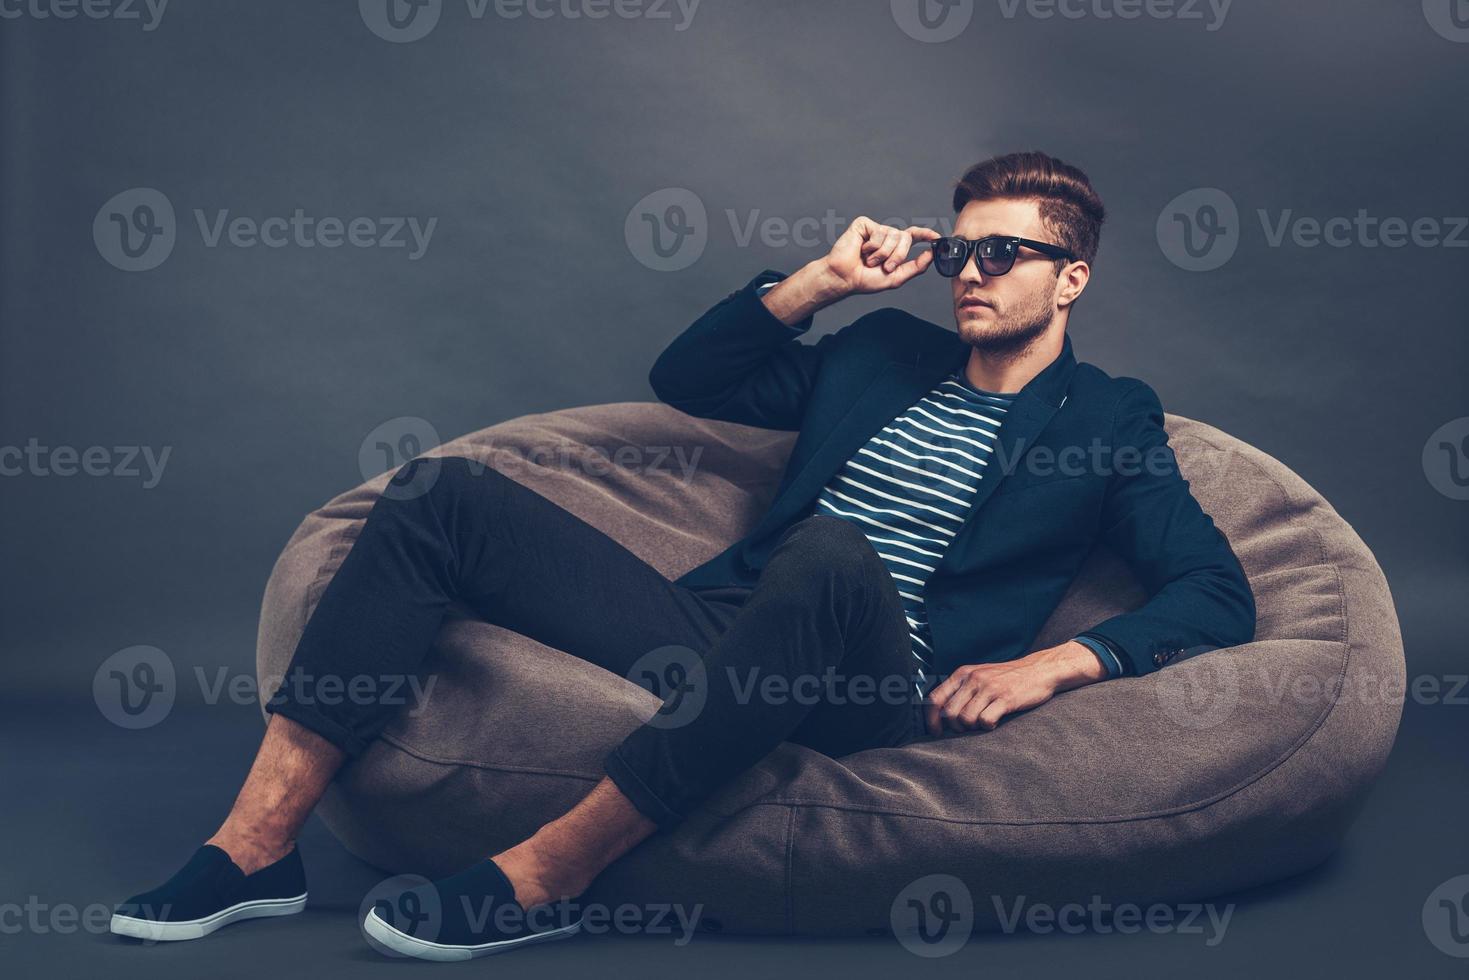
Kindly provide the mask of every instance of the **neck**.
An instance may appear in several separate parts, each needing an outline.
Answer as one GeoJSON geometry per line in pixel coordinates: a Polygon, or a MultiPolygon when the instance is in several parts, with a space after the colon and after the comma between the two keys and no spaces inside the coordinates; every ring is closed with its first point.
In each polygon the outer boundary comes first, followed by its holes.
{"type": "Polygon", "coordinates": [[[976,387],[991,392],[1012,394],[1018,392],[1061,354],[1065,333],[1064,324],[1055,324],[1023,350],[1001,353],[987,352],[977,347],[972,348],[964,370],[967,380],[976,387]]]}

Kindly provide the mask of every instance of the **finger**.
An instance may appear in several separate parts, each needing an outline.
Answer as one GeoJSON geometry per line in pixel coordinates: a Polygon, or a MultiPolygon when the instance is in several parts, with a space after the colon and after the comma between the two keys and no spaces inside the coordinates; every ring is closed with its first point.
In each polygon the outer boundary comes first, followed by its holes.
{"type": "MultiPolygon", "coordinates": [[[[992,683],[988,682],[983,672],[975,671],[967,675],[965,688],[968,693],[960,705],[955,706],[953,714],[954,719],[965,731],[974,730],[981,712],[997,695],[992,683]]],[[[954,699],[950,699],[949,705],[954,705],[954,699]]]]}
{"type": "Polygon", "coordinates": [[[877,259],[877,266],[886,270],[886,265],[898,249],[898,243],[902,237],[902,232],[890,225],[883,225],[883,242],[873,254],[873,259],[877,259]]]}
{"type": "Polygon", "coordinates": [[[925,710],[926,724],[930,735],[937,736],[942,732],[941,712],[944,704],[962,684],[963,675],[955,673],[945,678],[929,692],[925,699],[927,703],[925,710]]]}
{"type": "Polygon", "coordinates": [[[977,685],[966,683],[960,689],[947,699],[941,711],[941,716],[946,727],[951,731],[959,732],[965,730],[962,726],[962,713],[968,704],[978,692],[977,685]]]}
{"type": "Polygon", "coordinates": [[[874,267],[884,266],[895,251],[900,239],[900,232],[890,226],[881,226],[883,235],[880,246],[874,251],[872,256],[874,267]]]}
{"type": "Polygon", "coordinates": [[[922,253],[897,268],[891,275],[891,285],[895,288],[903,284],[927,270],[932,264],[933,254],[931,250],[922,253]]]}
{"type": "Polygon", "coordinates": [[[979,691],[965,706],[964,710],[960,714],[960,719],[968,731],[978,726],[982,714],[995,699],[995,695],[987,691],[979,691]]]}
{"type": "Polygon", "coordinates": [[[865,256],[870,250],[869,239],[876,225],[864,216],[858,216],[848,227],[838,239],[838,243],[857,248],[860,255],[865,256]]]}
{"type": "Polygon", "coordinates": [[[940,685],[928,693],[926,700],[926,705],[924,709],[926,727],[930,735],[935,736],[939,735],[942,730],[941,710],[949,692],[945,689],[945,685],[940,685]]]}
{"type": "Polygon", "coordinates": [[[1008,703],[1000,698],[994,698],[978,716],[978,723],[987,730],[993,730],[1009,712],[1008,703]]]}
{"type": "Polygon", "coordinates": [[[943,237],[942,233],[933,229],[920,226],[910,226],[905,230],[916,242],[931,242],[943,237]]]}
{"type": "Polygon", "coordinates": [[[859,216],[853,220],[846,233],[852,234],[865,241],[866,239],[870,237],[876,225],[872,220],[865,216],[859,216]]]}
{"type": "Polygon", "coordinates": [[[930,705],[925,708],[925,725],[927,732],[930,736],[936,737],[941,733],[942,727],[939,715],[939,710],[936,706],[930,705]]]}
{"type": "Polygon", "coordinates": [[[913,244],[912,235],[905,231],[899,231],[896,237],[894,248],[884,264],[884,269],[887,273],[891,274],[906,261],[913,244]]]}

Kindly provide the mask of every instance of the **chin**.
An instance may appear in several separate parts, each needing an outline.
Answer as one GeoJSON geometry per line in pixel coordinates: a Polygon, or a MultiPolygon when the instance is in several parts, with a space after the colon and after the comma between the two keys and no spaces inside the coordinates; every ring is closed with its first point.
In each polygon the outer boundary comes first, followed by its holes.
{"type": "Polygon", "coordinates": [[[989,315],[985,316],[978,315],[966,311],[957,315],[956,319],[959,333],[962,338],[968,340],[977,340],[992,336],[1002,332],[993,316],[993,311],[985,308],[989,315]]]}

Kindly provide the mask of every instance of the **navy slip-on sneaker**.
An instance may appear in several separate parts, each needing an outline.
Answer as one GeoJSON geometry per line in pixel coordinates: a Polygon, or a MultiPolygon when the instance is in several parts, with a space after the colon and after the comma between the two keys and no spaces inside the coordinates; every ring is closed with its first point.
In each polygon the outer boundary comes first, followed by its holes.
{"type": "Polygon", "coordinates": [[[286,915],[302,911],[307,903],[307,891],[303,866],[296,846],[278,861],[247,876],[221,848],[207,844],[200,847],[183,867],[159,888],[131,897],[116,907],[109,930],[120,936],[156,941],[175,941],[201,938],[223,926],[246,919],[286,915]]]}
{"type": "Polygon", "coordinates": [[[503,952],[522,945],[568,937],[580,931],[583,916],[575,899],[525,910],[515,899],[513,885],[494,861],[488,859],[447,878],[409,889],[375,903],[365,916],[361,927],[370,946],[385,954],[439,961],[458,961],[503,952]]]}

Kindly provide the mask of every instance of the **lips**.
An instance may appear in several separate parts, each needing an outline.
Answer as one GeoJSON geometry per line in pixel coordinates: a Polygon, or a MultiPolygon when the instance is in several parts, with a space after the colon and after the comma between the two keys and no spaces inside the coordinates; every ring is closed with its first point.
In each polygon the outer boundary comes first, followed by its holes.
{"type": "Polygon", "coordinates": [[[961,301],[959,305],[961,309],[970,308],[988,307],[992,308],[992,304],[977,298],[971,297],[961,301]]]}

